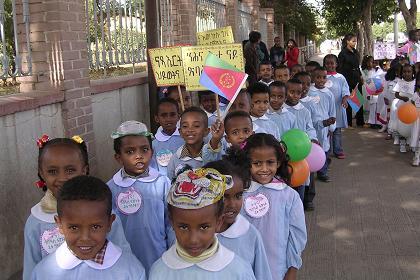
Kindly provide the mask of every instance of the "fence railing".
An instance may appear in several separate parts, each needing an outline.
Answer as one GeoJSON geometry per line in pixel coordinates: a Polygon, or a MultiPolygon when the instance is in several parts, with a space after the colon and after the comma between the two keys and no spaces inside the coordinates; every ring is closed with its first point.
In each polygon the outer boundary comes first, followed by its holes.
{"type": "Polygon", "coordinates": [[[197,32],[201,32],[222,27],[226,26],[226,7],[225,0],[196,0],[197,10],[196,22],[197,24],[197,32]]]}
{"type": "Polygon", "coordinates": [[[30,43],[29,6],[29,0],[24,0],[20,1],[19,5],[22,5],[21,14],[17,14],[17,5],[16,0],[0,0],[0,35],[1,39],[0,44],[0,61],[1,67],[0,78],[4,80],[11,77],[27,76],[32,74],[32,60],[30,43]],[[25,56],[21,54],[25,52],[25,56]]]}
{"type": "Polygon", "coordinates": [[[88,46],[88,56],[91,69],[107,68],[111,66],[119,66],[127,64],[134,64],[146,61],[146,35],[145,20],[146,20],[144,0],[85,0],[88,36],[87,40],[88,46]]]}
{"type": "Polygon", "coordinates": [[[158,13],[158,18],[160,19],[159,24],[159,43],[161,47],[170,46],[174,44],[173,35],[173,22],[171,21],[173,13],[171,0],[162,0],[158,1],[160,4],[158,13]]]}
{"type": "Polygon", "coordinates": [[[245,6],[243,3],[239,2],[238,4],[239,24],[239,38],[236,39],[239,41],[247,40],[250,32],[251,32],[252,20],[252,18],[251,9],[245,6]]]}
{"type": "Polygon", "coordinates": [[[300,52],[299,61],[300,64],[304,64],[309,61],[309,60],[315,53],[315,46],[314,44],[310,44],[303,47],[299,47],[300,52]]]}

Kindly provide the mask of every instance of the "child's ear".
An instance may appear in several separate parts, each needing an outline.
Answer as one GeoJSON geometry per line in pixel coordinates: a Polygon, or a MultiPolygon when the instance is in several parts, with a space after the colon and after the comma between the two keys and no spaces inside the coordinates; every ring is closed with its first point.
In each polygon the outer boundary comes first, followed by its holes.
{"type": "Polygon", "coordinates": [[[122,165],[121,155],[119,153],[115,153],[114,156],[115,160],[121,165],[122,165]]]}
{"type": "Polygon", "coordinates": [[[85,165],[82,170],[83,175],[87,175],[89,170],[89,166],[87,165],[85,165]]]}
{"type": "Polygon", "coordinates": [[[59,216],[57,215],[55,215],[54,218],[56,224],[58,225],[59,231],[62,235],[63,233],[64,235],[63,230],[62,222],[59,216]]]}
{"type": "Polygon", "coordinates": [[[223,225],[224,216],[223,214],[221,215],[217,218],[216,228],[216,232],[219,233],[220,233],[223,225]]]}
{"type": "Polygon", "coordinates": [[[107,231],[109,233],[111,231],[112,225],[116,218],[116,215],[115,214],[111,214],[109,218],[109,227],[107,231]]]}
{"type": "Polygon", "coordinates": [[[158,124],[159,124],[158,117],[157,115],[154,115],[154,121],[158,124]]]}

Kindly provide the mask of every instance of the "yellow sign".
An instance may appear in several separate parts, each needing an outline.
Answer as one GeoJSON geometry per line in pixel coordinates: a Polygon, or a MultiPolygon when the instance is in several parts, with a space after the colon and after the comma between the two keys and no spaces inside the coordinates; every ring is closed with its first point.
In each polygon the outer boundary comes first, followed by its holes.
{"type": "Polygon", "coordinates": [[[199,81],[201,73],[203,69],[205,59],[208,53],[210,52],[234,66],[239,70],[244,71],[244,61],[242,45],[240,44],[229,44],[225,45],[203,46],[196,46],[182,47],[182,58],[184,69],[185,84],[188,91],[196,91],[207,90],[200,85],[199,81]]]}
{"type": "Polygon", "coordinates": [[[203,32],[198,32],[197,35],[197,44],[200,45],[213,45],[230,44],[234,43],[233,31],[231,26],[221,28],[203,32]]]}
{"type": "Polygon", "coordinates": [[[151,62],[152,68],[155,78],[158,87],[164,86],[181,85],[185,84],[184,83],[183,64],[182,62],[181,47],[179,46],[177,47],[169,47],[149,49],[149,55],[151,62]]]}

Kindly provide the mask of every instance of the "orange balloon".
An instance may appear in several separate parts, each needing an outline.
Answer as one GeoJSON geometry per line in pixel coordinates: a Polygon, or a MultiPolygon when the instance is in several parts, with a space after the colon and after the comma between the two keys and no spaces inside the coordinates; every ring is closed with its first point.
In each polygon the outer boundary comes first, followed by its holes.
{"type": "Polygon", "coordinates": [[[397,112],[399,120],[404,123],[406,124],[410,124],[414,123],[417,119],[418,116],[416,107],[410,102],[406,102],[406,103],[402,105],[399,107],[397,112]]]}
{"type": "Polygon", "coordinates": [[[289,171],[291,174],[291,186],[294,187],[298,187],[304,184],[310,174],[310,171],[309,166],[305,159],[300,161],[294,162],[289,162],[289,171]]]}

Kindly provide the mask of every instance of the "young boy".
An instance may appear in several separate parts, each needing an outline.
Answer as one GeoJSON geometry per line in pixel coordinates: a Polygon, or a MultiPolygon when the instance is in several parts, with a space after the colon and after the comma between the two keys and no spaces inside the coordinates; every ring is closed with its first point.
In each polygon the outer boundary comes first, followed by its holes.
{"type": "Polygon", "coordinates": [[[264,61],[260,63],[259,70],[260,82],[268,86],[274,81],[272,78],[272,66],[270,62],[268,61],[264,61]]]}
{"type": "Polygon", "coordinates": [[[250,97],[246,89],[241,89],[238,95],[235,100],[231,106],[229,110],[229,112],[239,111],[243,111],[247,113],[251,112],[250,111],[250,97]]]}
{"type": "Polygon", "coordinates": [[[296,118],[293,113],[289,112],[286,108],[282,108],[286,98],[286,85],[279,81],[275,81],[269,86],[270,100],[270,107],[267,113],[268,117],[273,120],[278,127],[280,133],[280,137],[287,131],[291,129],[296,127],[296,118]]]}
{"type": "MultiPolygon", "coordinates": [[[[178,107],[180,111],[182,111],[182,107],[180,98],[178,90],[178,86],[170,86],[169,88],[168,86],[167,92],[165,97],[174,99],[178,104],[178,107]]],[[[192,100],[191,93],[187,91],[186,90],[185,86],[180,86],[181,92],[181,93],[183,97],[184,110],[188,108],[192,107],[192,100]]]]}
{"type": "Polygon", "coordinates": [[[269,91],[268,87],[264,84],[257,82],[249,87],[248,91],[251,97],[251,109],[250,113],[253,124],[253,131],[256,133],[268,133],[273,135],[276,139],[280,139],[280,133],[276,124],[272,120],[268,118],[267,114],[266,114],[269,108],[269,91]]]}
{"type": "MultiPolygon", "coordinates": [[[[336,115],[335,102],[334,96],[329,89],[325,88],[325,84],[327,80],[327,72],[325,68],[320,67],[313,70],[313,79],[314,85],[310,87],[308,94],[314,101],[317,105],[316,107],[318,111],[319,120],[317,121],[322,121],[323,126],[320,125],[315,128],[317,132],[317,136],[320,143],[328,159],[328,152],[330,148],[330,142],[329,135],[333,133],[336,127],[335,125],[336,115]]],[[[322,169],[317,172],[317,176],[319,180],[325,182],[329,182],[330,180],[327,174],[328,170],[328,161],[326,161],[322,169]]]]}
{"type": "Polygon", "coordinates": [[[153,153],[152,146],[152,135],[143,123],[135,121],[128,121],[121,124],[118,128],[116,132],[112,133],[111,137],[114,141],[115,158],[122,168],[107,183],[111,190],[113,195],[113,208],[115,212],[121,219],[126,237],[134,254],[143,264],[147,273],[152,265],[173,242],[174,235],[168,219],[166,208],[163,202],[170,187],[170,183],[167,177],[162,175],[155,169],[150,166],[153,153]]]}
{"type": "Polygon", "coordinates": [[[253,127],[251,118],[249,114],[245,112],[241,111],[235,111],[227,114],[224,120],[224,123],[219,122],[214,124],[211,129],[212,137],[208,143],[204,145],[202,151],[204,164],[213,161],[220,160],[225,153],[226,155],[226,150],[231,146],[239,147],[249,136],[253,134],[253,127]]]}
{"type": "Polygon", "coordinates": [[[175,178],[177,173],[187,165],[193,168],[197,168],[203,166],[202,151],[204,143],[204,139],[209,133],[207,114],[201,109],[197,107],[192,107],[187,109],[181,114],[180,125],[180,134],[185,142],[176,152],[169,162],[167,170],[168,178],[171,180],[175,178]]]}
{"type": "Polygon", "coordinates": [[[55,280],[70,279],[146,279],[145,269],[131,252],[122,249],[107,239],[107,234],[111,229],[112,224],[115,219],[115,215],[111,213],[112,207],[112,194],[106,184],[97,178],[83,175],[71,179],[65,183],[60,190],[57,199],[57,215],[54,219],[58,225],[60,233],[64,235],[65,242],[52,254],[43,259],[35,268],[32,274],[32,279],[40,280],[47,279],[55,280]]]}
{"type": "Polygon", "coordinates": [[[217,106],[216,93],[214,93],[210,91],[203,91],[198,94],[199,100],[200,105],[206,114],[208,119],[208,124],[209,128],[213,123],[215,123],[217,118],[217,114],[216,109],[217,111],[217,106]]]}
{"type": "Polygon", "coordinates": [[[321,66],[318,62],[314,61],[310,61],[306,63],[305,68],[305,72],[307,72],[311,74],[315,69],[321,67],[321,66]]]}
{"type": "Polygon", "coordinates": [[[161,125],[156,132],[155,138],[152,143],[154,153],[153,156],[153,166],[155,166],[161,174],[167,176],[167,167],[172,156],[176,152],[178,148],[184,144],[184,140],[180,135],[177,125],[179,118],[179,110],[178,103],[174,100],[170,98],[162,98],[157,105],[157,112],[155,116],[155,121],[161,125]]]}
{"type": "Polygon", "coordinates": [[[280,65],[276,67],[274,71],[274,77],[275,81],[279,81],[285,83],[289,80],[290,76],[290,72],[287,66],[285,65],[280,65]]]}
{"type": "Polygon", "coordinates": [[[290,70],[290,78],[292,78],[298,73],[304,71],[304,69],[302,65],[300,64],[295,64],[290,70]]]}

